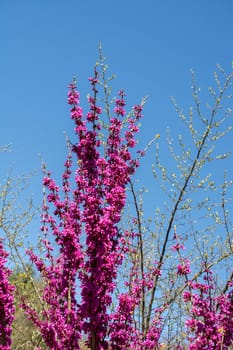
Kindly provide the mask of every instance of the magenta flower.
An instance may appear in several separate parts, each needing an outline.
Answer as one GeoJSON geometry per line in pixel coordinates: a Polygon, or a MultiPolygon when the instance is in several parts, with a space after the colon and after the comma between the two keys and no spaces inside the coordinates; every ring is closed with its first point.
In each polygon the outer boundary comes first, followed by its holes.
{"type": "Polygon", "coordinates": [[[3,246],[2,239],[0,239],[0,350],[10,350],[11,346],[12,323],[14,319],[14,295],[13,297],[14,287],[9,283],[8,279],[10,275],[10,270],[6,268],[5,264],[7,259],[8,253],[4,250],[3,246]]]}
{"type": "Polygon", "coordinates": [[[174,251],[178,251],[182,249],[182,250],[186,248],[183,247],[185,246],[179,243],[175,243],[177,244],[173,245],[171,249],[174,251]]]}
{"type": "Polygon", "coordinates": [[[125,114],[126,113],[124,109],[125,103],[126,105],[124,98],[125,95],[123,90],[121,90],[118,92],[118,96],[122,98],[118,99],[116,99],[115,104],[114,112],[119,116],[122,116],[122,118],[125,114]]]}
{"type": "Polygon", "coordinates": [[[177,274],[180,275],[186,275],[190,273],[191,272],[190,265],[190,260],[186,258],[180,258],[180,264],[177,265],[177,274]]]}
{"type": "MultiPolygon", "coordinates": [[[[71,118],[75,124],[76,142],[71,146],[69,154],[65,163],[65,168],[62,178],[62,185],[60,189],[49,173],[44,176],[43,184],[48,192],[46,200],[43,205],[42,222],[41,229],[45,236],[42,242],[46,249],[45,257],[46,261],[30,251],[29,255],[44,279],[46,284],[43,294],[43,298],[47,306],[42,319],[37,314],[26,302],[21,303],[29,318],[38,327],[47,346],[54,350],[70,349],[79,349],[79,339],[86,333],[87,345],[93,350],[102,350],[108,348],[107,336],[114,346],[123,349],[126,344],[130,344],[129,332],[133,329],[131,310],[137,305],[135,298],[139,298],[142,286],[134,286],[134,298],[125,295],[120,297],[118,307],[115,313],[109,314],[118,269],[128,248],[126,241],[124,242],[117,226],[121,218],[121,214],[126,202],[126,188],[131,176],[139,165],[138,159],[133,159],[129,149],[135,146],[135,135],[138,131],[137,121],[141,114],[141,108],[134,109],[134,116],[128,121],[122,121],[120,117],[125,115],[125,93],[121,90],[115,104],[114,115],[110,120],[104,147],[102,140],[101,132],[102,124],[99,120],[103,111],[98,104],[97,93],[98,73],[95,69],[94,77],[89,79],[92,89],[92,96],[88,96],[89,110],[85,117],[79,103],[79,95],[74,82],[69,85],[68,102],[71,106],[71,118]],[[59,249],[56,253],[52,242],[57,242],[59,249]],[[77,165],[72,179],[73,171],[72,164],[77,165]],[[52,216],[49,212],[54,207],[52,216]]],[[[148,342],[152,344],[154,336],[152,330],[148,342]]]]}
{"type": "Polygon", "coordinates": [[[184,301],[190,303],[192,308],[191,309],[190,318],[186,321],[186,325],[189,335],[188,339],[190,343],[188,348],[191,350],[226,350],[233,343],[233,292],[231,291],[224,295],[216,296],[212,296],[211,291],[214,285],[211,285],[207,275],[211,272],[206,270],[206,284],[194,282],[189,284],[189,291],[185,291],[183,295],[184,301]]]}

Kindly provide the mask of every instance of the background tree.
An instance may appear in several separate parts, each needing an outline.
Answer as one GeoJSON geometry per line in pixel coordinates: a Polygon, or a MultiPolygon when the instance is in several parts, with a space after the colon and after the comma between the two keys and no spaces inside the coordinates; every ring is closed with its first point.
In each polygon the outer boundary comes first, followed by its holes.
{"type": "Polygon", "coordinates": [[[230,212],[232,208],[232,178],[227,175],[232,166],[228,159],[231,153],[231,147],[220,147],[219,143],[232,128],[232,94],[232,74],[227,75],[220,66],[214,75],[216,84],[216,88],[209,89],[212,100],[203,110],[200,99],[200,91],[192,72],[192,94],[194,102],[187,115],[174,101],[175,108],[187,131],[183,134],[177,135],[174,141],[169,134],[167,139],[170,155],[173,160],[174,167],[168,167],[168,157],[163,164],[159,152],[159,145],[156,146],[156,160],[153,170],[154,176],[163,192],[165,203],[155,208],[155,217],[146,222],[142,202],[138,198],[134,185],[131,183],[135,213],[135,221],[139,237],[135,243],[136,251],[131,257],[132,264],[138,272],[142,280],[152,272],[155,261],[160,272],[148,280],[153,281],[150,287],[146,286],[141,289],[142,296],[139,309],[135,319],[139,327],[146,333],[154,313],[162,307],[164,320],[162,336],[168,348],[174,349],[176,345],[183,344],[187,336],[184,324],[187,315],[190,311],[184,303],[182,293],[188,286],[188,281],[200,279],[206,269],[215,270],[214,279],[216,281],[215,294],[225,294],[232,279],[232,224],[230,212]],[[193,273],[188,276],[181,268],[186,268],[190,272],[190,264],[193,273]],[[220,277],[219,272],[222,268],[227,272],[220,277]],[[223,152],[218,154],[218,147],[223,152]],[[222,172],[215,171],[221,167],[222,172]],[[219,167],[216,162],[221,163],[219,167]]]}
{"type": "MultiPolygon", "coordinates": [[[[32,245],[29,235],[29,226],[33,219],[35,214],[38,209],[34,208],[31,198],[29,199],[25,198],[26,193],[32,174],[19,176],[13,176],[10,171],[5,180],[3,180],[0,186],[0,238],[2,236],[4,248],[8,253],[6,266],[12,271],[9,277],[10,285],[14,285],[14,299],[15,315],[12,326],[12,343],[11,348],[16,349],[34,349],[41,341],[40,337],[38,332],[31,322],[27,319],[20,307],[23,298],[27,298],[28,302],[32,304],[39,310],[39,287],[37,279],[32,271],[32,267],[29,263],[26,253],[26,248],[32,245]]],[[[11,152],[11,146],[4,146],[0,148],[2,152],[11,152]]]]}
{"type": "Polygon", "coordinates": [[[12,326],[13,330],[12,335],[12,349],[21,349],[32,350],[36,348],[41,346],[45,349],[47,349],[39,332],[32,322],[28,319],[20,306],[24,300],[27,300],[27,303],[33,307],[39,314],[42,310],[42,303],[41,292],[43,287],[42,282],[34,273],[31,265],[27,263],[21,270],[17,269],[18,270],[13,271],[10,277],[10,282],[15,286],[14,301],[16,307],[14,321],[12,326]]]}

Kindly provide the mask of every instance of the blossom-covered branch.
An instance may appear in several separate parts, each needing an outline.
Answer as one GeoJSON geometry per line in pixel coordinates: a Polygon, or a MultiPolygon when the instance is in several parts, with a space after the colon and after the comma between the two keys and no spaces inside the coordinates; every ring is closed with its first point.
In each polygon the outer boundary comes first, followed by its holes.
{"type": "Polygon", "coordinates": [[[63,176],[63,184],[61,190],[52,178],[50,173],[46,173],[43,183],[48,192],[47,199],[43,205],[42,224],[41,228],[44,234],[43,242],[46,249],[46,262],[31,251],[27,252],[43,277],[46,285],[43,294],[43,298],[46,306],[41,318],[26,303],[22,304],[28,316],[39,328],[46,344],[53,349],[79,349],[78,342],[82,333],[87,334],[89,347],[94,350],[108,349],[107,337],[110,318],[108,309],[112,302],[112,294],[114,290],[118,267],[122,263],[123,255],[121,236],[117,225],[121,218],[121,214],[126,198],[126,186],[139,164],[137,159],[132,158],[130,151],[136,145],[135,135],[139,130],[137,124],[142,115],[142,105],[135,105],[131,116],[123,120],[125,113],[125,93],[121,90],[115,103],[114,114],[108,125],[105,146],[100,135],[101,126],[100,119],[102,111],[97,102],[97,95],[98,73],[95,68],[94,77],[89,79],[93,94],[88,98],[89,106],[89,111],[85,117],[79,103],[79,96],[75,82],[69,84],[68,103],[71,107],[71,118],[75,123],[75,131],[78,141],[71,145],[63,176]],[[71,189],[72,162],[77,164],[74,175],[74,189],[71,189]],[[60,253],[56,256],[50,234],[51,231],[60,253]],[[51,204],[55,207],[54,214],[50,214],[51,204]],[[81,290],[77,301],[77,284],[81,290]],[[86,240],[81,246],[81,237],[86,240]]]}
{"type": "Polygon", "coordinates": [[[13,297],[14,288],[9,282],[10,270],[5,266],[7,259],[8,253],[4,250],[2,238],[0,240],[0,350],[10,350],[11,346],[12,323],[14,319],[14,295],[13,297]]]}

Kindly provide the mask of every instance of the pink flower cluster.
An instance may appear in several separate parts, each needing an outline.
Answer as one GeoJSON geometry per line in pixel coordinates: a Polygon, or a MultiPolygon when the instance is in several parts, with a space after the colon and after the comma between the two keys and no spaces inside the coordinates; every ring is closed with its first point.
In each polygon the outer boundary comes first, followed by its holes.
{"type": "Polygon", "coordinates": [[[14,287],[9,283],[8,279],[10,275],[10,270],[6,268],[5,264],[7,259],[8,253],[4,250],[2,241],[0,238],[0,350],[10,350],[11,346],[12,323],[14,319],[14,296],[13,298],[14,287]]]}
{"type": "MultiPolygon", "coordinates": [[[[129,291],[120,294],[118,298],[119,303],[115,313],[111,314],[111,321],[109,329],[109,333],[111,341],[111,349],[118,350],[130,349],[141,350],[152,350],[158,347],[159,343],[159,339],[162,331],[161,315],[164,309],[160,308],[154,310],[152,321],[147,330],[138,325],[135,321],[135,317],[142,304],[143,297],[146,291],[151,291],[153,287],[153,281],[155,276],[160,276],[161,272],[156,261],[155,266],[141,276],[140,275],[137,264],[132,267],[131,272],[126,285],[129,289],[129,291]]],[[[129,247],[127,249],[133,253],[133,249],[131,245],[132,242],[128,241],[129,247]]]]}
{"type": "Polygon", "coordinates": [[[233,290],[219,296],[215,296],[213,292],[213,285],[210,271],[207,271],[206,283],[189,282],[189,291],[185,291],[183,295],[184,301],[191,304],[190,318],[185,322],[189,333],[189,350],[226,350],[232,344],[233,338],[233,290]]]}
{"type": "MultiPolygon", "coordinates": [[[[189,343],[188,348],[190,350],[226,350],[233,341],[233,290],[224,294],[216,295],[214,283],[211,270],[208,268],[207,263],[203,263],[203,270],[202,283],[197,281],[189,280],[188,276],[191,272],[190,265],[190,260],[181,256],[180,250],[185,248],[180,242],[180,237],[175,233],[173,239],[176,240],[176,244],[172,246],[172,251],[177,251],[180,262],[177,266],[177,275],[183,276],[186,280],[188,289],[184,291],[183,296],[184,302],[188,303],[190,310],[186,325],[188,333],[188,339],[189,343]]],[[[228,281],[228,288],[232,287],[232,281],[228,281]]]]}
{"type": "MultiPolygon", "coordinates": [[[[110,315],[108,309],[112,301],[112,294],[114,290],[118,267],[122,263],[123,253],[121,235],[117,226],[121,218],[121,214],[126,198],[126,186],[139,164],[137,159],[132,158],[130,149],[136,145],[135,135],[139,130],[137,124],[142,115],[142,107],[138,105],[134,107],[132,114],[124,124],[122,118],[126,114],[125,109],[124,91],[120,91],[115,103],[114,114],[109,123],[105,146],[100,135],[101,125],[99,118],[103,110],[97,104],[97,92],[98,74],[95,69],[94,78],[89,78],[93,94],[88,98],[89,110],[85,118],[79,103],[79,94],[76,90],[75,82],[69,85],[68,102],[71,107],[71,117],[74,121],[77,141],[71,148],[66,162],[63,177],[62,190],[57,186],[50,173],[46,173],[43,182],[48,191],[47,200],[43,205],[42,224],[41,229],[45,236],[43,242],[46,248],[46,262],[31,251],[28,254],[45,280],[46,284],[43,295],[46,306],[41,318],[25,303],[21,303],[28,316],[39,328],[46,344],[52,349],[56,350],[65,349],[79,349],[79,340],[84,332],[88,338],[87,344],[91,349],[100,350],[108,348],[109,324],[114,317],[110,315]],[[75,188],[71,189],[72,164],[75,157],[77,166],[74,177],[75,188]],[[49,233],[52,232],[55,241],[59,247],[59,253],[57,257],[49,233]],[[54,214],[50,214],[51,205],[54,207],[54,214]],[[79,285],[80,294],[77,298],[78,289],[79,285]]],[[[133,321],[128,318],[129,303],[122,298],[119,305],[125,325],[133,321]]],[[[116,325],[115,332],[111,332],[112,339],[120,338],[119,331],[116,325]]]]}

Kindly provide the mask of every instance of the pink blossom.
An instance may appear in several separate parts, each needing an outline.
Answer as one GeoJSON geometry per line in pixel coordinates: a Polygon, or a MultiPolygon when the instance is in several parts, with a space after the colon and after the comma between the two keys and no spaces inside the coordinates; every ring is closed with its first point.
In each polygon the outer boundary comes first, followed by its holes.
{"type": "MultiPolygon", "coordinates": [[[[47,346],[54,350],[67,349],[79,349],[78,342],[84,332],[88,336],[87,345],[96,350],[108,349],[107,336],[111,340],[113,349],[124,349],[125,344],[130,344],[129,332],[133,331],[133,322],[131,312],[138,303],[142,288],[152,288],[149,278],[145,283],[141,281],[134,285],[133,292],[134,297],[120,295],[118,309],[111,314],[109,312],[118,269],[128,248],[127,240],[123,241],[118,226],[126,200],[126,188],[131,176],[139,165],[139,161],[133,158],[128,148],[136,145],[134,138],[138,130],[136,114],[141,114],[141,109],[135,108],[135,117],[124,124],[119,118],[125,115],[125,93],[121,90],[115,104],[115,116],[110,119],[106,144],[106,149],[102,151],[102,137],[100,133],[103,124],[99,122],[103,109],[98,105],[97,93],[98,73],[95,69],[93,78],[89,78],[92,89],[92,96],[88,97],[89,110],[85,117],[79,103],[79,94],[76,90],[76,83],[69,84],[68,102],[71,106],[70,115],[75,124],[76,141],[72,146],[65,163],[65,168],[62,178],[62,185],[60,189],[49,173],[44,176],[43,184],[47,190],[47,199],[43,206],[42,221],[42,230],[45,235],[43,241],[46,251],[45,255],[46,261],[31,251],[27,252],[46,282],[43,294],[47,307],[42,319],[26,302],[21,303],[29,319],[38,327],[47,346]],[[56,255],[51,242],[51,234],[59,248],[56,255]],[[72,165],[78,164],[73,179],[72,165]],[[79,287],[79,303],[76,297],[77,289],[77,280],[79,287]],[[85,238],[85,242],[81,242],[81,236],[85,238]],[[52,208],[53,214],[49,214],[52,208]]],[[[155,338],[153,329],[146,342],[152,344],[155,338]]]]}
{"type": "Polygon", "coordinates": [[[186,258],[181,258],[180,260],[180,264],[177,265],[177,274],[180,275],[186,275],[190,273],[191,272],[190,267],[190,260],[186,258]]]}
{"type": "Polygon", "coordinates": [[[15,288],[9,283],[8,279],[10,275],[10,270],[6,268],[5,264],[6,264],[8,253],[4,250],[3,246],[2,239],[0,239],[0,343],[1,341],[0,348],[2,350],[10,350],[11,346],[12,323],[14,319],[14,312],[15,310],[13,301],[14,301],[13,293],[15,288]]]}
{"type": "Polygon", "coordinates": [[[191,310],[190,317],[186,322],[186,326],[189,333],[189,343],[190,341],[189,349],[194,350],[200,350],[204,349],[209,350],[226,350],[233,343],[233,306],[232,291],[229,291],[227,294],[218,296],[213,296],[210,292],[213,287],[208,279],[207,273],[208,274],[212,272],[208,270],[206,272],[205,270],[207,283],[206,284],[195,282],[190,283],[189,286],[190,290],[184,292],[183,296],[185,302],[189,302],[191,305],[191,310]]]}
{"type": "Polygon", "coordinates": [[[180,249],[184,249],[184,245],[180,244],[181,243],[176,243],[176,244],[172,246],[172,250],[175,251],[179,251],[180,249]]]}

